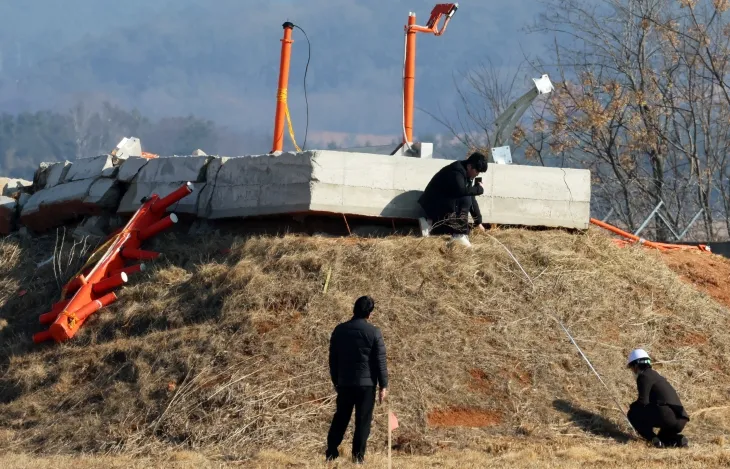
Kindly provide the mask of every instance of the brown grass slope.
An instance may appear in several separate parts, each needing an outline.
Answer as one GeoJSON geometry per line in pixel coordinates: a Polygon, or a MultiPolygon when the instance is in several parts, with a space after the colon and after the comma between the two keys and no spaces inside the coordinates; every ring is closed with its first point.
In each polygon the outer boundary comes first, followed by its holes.
{"type": "MultiPolygon", "coordinates": [[[[197,450],[214,457],[254,455],[260,449],[320,453],[334,403],[327,368],[327,349],[330,329],[350,316],[353,299],[368,293],[376,299],[375,323],[382,328],[387,344],[392,383],[390,404],[402,423],[396,434],[397,452],[430,453],[438,449],[485,448],[495,439],[514,438],[544,442],[573,437],[625,441],[627,429],[622,417],[551,316],[560,317],[623,404],[635,398],[635,385],[623,365],[630,348],[646,346],[657,360],[659,369],[677,387],[693,419],[686,432],[697,444],[724,445],[723,435],[730,431],[730,415],[725,406],[730,382],[730,323],[726,309],[679,279],[654,253],[640,249],[617,249],[602,234],[503,230],[476,238],[474,251],[444,249],[443,238],[333,239],[299,236],[237,238],[230,235],[192,238],[174,233],[159,238],[153,246],[167,256],[121,291],[118,303],[94,316],[72,342],[61,345],[33,346],[29,334],[38,330],[37,316],[48,308],[60,289],[50,266],[35,268],[53,250],[54,238],[0,243],[0,449],[49,453],[78,451],[147,454],[167,448],[197,450]],[[535,284],[531,285],[497,240],[513,252],[535,284]],[[327,293],[322,290],[331,271],[327,293]]],[[[371,445],[376,451],[384,447],[386,407],[377,407],[371,445]]]]}

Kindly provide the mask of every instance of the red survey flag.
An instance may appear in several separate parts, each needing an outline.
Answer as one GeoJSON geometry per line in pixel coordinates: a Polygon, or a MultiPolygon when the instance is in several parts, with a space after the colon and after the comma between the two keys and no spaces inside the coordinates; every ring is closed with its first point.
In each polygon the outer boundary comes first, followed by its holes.
{"type": "Polygon", "coordinates": [[[393,412],[389,412],[388,421],[389,419],[389,431],[395,430],[399,425],[398,420],[396,416],[393,412]]]}

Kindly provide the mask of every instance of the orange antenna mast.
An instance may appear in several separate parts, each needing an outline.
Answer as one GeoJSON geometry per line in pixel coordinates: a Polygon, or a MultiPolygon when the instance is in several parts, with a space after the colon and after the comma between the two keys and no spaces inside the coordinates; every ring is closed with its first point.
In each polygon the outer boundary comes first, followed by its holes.
{"type": "Polygon", "coordinates": [[[408,145],[413,142],[413,124],[415,85],[416,32],[429,33],[439,37],[444,33],[451,18],[458,8],[458,3],[448,3],[444,4],[437,4],[432,11],[426,27],[416,25],[416,16],[414,12],[409,12],[408,23],[405,27],[405,50],[403,80],[403,144],[408,145]],[[446,17],[442,28],[438,27],[440,21],[443,16],[446,17]]]}
{"type": "Polygon", "coordinates": [[[279,80],[278,82],[277,99],[272,149],[272,153],[278,151],[283,151],[285,119],[288,113],[287,100],[287,91],[289,78],[291,51],[293,40],[291,39],[294,26],[290,21],[283,24],[284,31],[284,35],[281,40],[282,44],[281,50],[279,80]]]}

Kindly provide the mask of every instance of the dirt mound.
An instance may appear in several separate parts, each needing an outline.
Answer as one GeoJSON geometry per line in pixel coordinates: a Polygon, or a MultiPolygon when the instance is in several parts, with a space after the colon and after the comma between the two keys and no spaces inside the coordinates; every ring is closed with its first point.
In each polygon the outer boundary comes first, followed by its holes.
{"type": "MultiPolygon", "coordinates": [[[[210,236],[193,238],[176,234],[163,235],[148,248],[164,252],[166,257],[120,291],[120,301],[94,316],[70,344],[33,346],[29,336],[40,329],[37,320],[59,293],[58,266],[37,266],[53,252],[54,237],[22,241],[0,241],[0,320],[8,322],[0,333],[0,447],[18,451],[63,452],[76,451],[139,454],[170,448],[197,450],[223,457],[242,457],[263,449],[320,454],[333,408],[334,393],[327,372],[327,346],[332,327],[349,318],[354,300],[365,293],[377,301],[373,321],[384,331],[392,382],[390,406],[400,420],[399,436],[408,435],[408,451],[427,451],[449,441],[452,447],[484,446],[484,438],[521,436],[549,439],[559,435],[594,435],[621,440],[629,429],[608,396],[552,318],[557,317],[567,326],[603,377],[626,405],[635,397],[635,385],[623,366],[626,354],[635,346],[648,347],[662,373],[677,387],[693,419],[687,431],[694,442],[710,442],[730,431],[730,414],[723,410],[730,385],[730,319],[725,308],[679,279],[655,254],[641,248],[618,249],[602,233],[570,234],[559,231],[502,230],[475,237],[473,251],[446,249],[442,238],[331,239],[303,236],[265,237],[210,236]],[[531,284],[500,243],[512,251],[532,280],[531,284]],[[449,424],[471,420],[483,428],[458,428],[449,424]]],[[[388,408],[377,406],[372,439],[374,449],[384,444],[388,408]]]]}
{"type": "Polygon", "coordinates": [[[502,420],[501,415],[493,411],[476,409],[458,408],[450,408],[448,409],[440,409],[432,411],[428,414],[428,425],[432,427],[470,427],[474,428],[487,427],[498,425],[502,420]]]}
{"type": "Polygon", "coordinates": [[[689,251],[680,251],[664,253],[663,258],[664,262],[683,279],[714,298],[725,306],[730,307],[730,259],[717,255],[709,254],[693,250],[689,251]]]}

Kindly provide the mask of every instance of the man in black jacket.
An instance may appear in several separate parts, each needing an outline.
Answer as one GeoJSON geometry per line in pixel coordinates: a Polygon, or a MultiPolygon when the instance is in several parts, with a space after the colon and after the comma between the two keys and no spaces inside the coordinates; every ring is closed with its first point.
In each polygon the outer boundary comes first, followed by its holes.
{"type": "Polygon", "coordinates": [[[427,186],[418,201],[425,213],[427,219],[421,218],[420,222],[423,235],[436,234],[451,234],[453,239],[465,245],[470,246],[468,238],[469,228],[467,216],[471,213],[475,226],[484,231],[480,209],[475,197],[483,194],[484,190],[482,184],[473,182],[478,175],[487,171],[488,165],[486,156],[478,152],[474,152],[465,160],[452,163],[446,166],[436,173],[427,186]]]}
{"type": "Polygon", "coordinates": [[[352,457],[354,463],[363,463],[375,402],[376,386],[380,385],[379,398],[380,403],[387,397],[388,377],[385,347],[381,331],[368,321],[374,308],[374,301],[367,295],[356,300],[352,319],[337,326],[331,335],[329,353],[329,363],[331,379],[337,393],[336,409],[327,438],[326,460],[333,460],[339,457],[339,447],[350,421],[353,408],[355,408],[355,429],[352,445],[352,457]]]}
{"type": "Polygon", "coordinates": [[[666,379],[652,369],[651,362],[648,354],[642,349],[636,349],[631,352],[627,364],[634,374],[637,380],[638,398],[631,405],[628,412],[628,418],[631,424],[642,437],[658,448],[667,447],[688,447],[688,439],[680,433],[690,419],[682,404],[676,391],[666,379]],[[658,435],[654,433],[654,428],[660,428],[658,435]]]}

